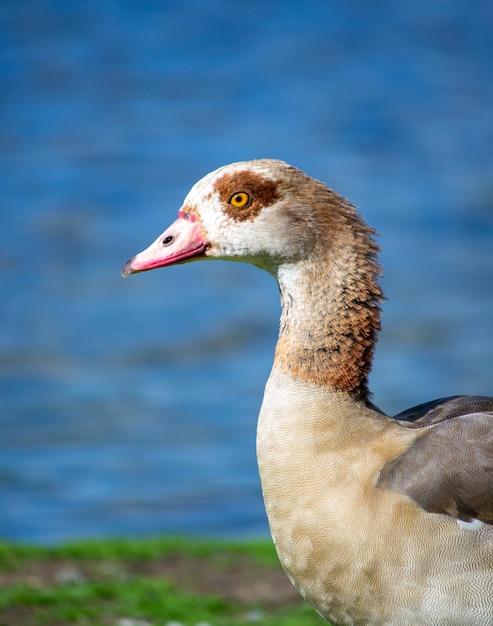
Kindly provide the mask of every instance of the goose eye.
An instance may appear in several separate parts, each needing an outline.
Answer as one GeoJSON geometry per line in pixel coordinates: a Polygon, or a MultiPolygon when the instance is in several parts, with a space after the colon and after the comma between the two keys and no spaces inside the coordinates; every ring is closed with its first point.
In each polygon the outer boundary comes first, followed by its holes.
{"type": "Polygon", "coordinates": [[[245,207],[250,204],[251,200],[249,194],[245,192],[236,192],[231,196],[229,200],[229,204],[237,208],[241,208],[245,207]]]}

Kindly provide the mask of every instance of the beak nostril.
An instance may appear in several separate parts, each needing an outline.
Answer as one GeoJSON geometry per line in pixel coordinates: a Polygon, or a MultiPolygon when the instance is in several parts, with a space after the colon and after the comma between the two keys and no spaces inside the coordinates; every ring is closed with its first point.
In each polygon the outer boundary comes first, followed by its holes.
{"type": "Polygon", "coordinates": [[[173,242],[174,238],[173,236],[169,235],[163,239],[162,243],[164,246],[168,246],[173,242]]]}

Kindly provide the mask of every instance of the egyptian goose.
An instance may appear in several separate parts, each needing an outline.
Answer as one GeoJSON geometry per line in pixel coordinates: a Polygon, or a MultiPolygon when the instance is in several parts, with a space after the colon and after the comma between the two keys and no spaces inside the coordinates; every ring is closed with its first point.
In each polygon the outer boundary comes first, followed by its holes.
{"type": "Polygon", "coordinates": [[[380,318],[381,293],[374,231],[368,227],[353,205],[325,185],[284,162],[264,159],[230,164],[203,177],[189,192],[176,220],[151,246],[125,263],[123,275],[200,259],[225,259],[248,262],[271,273],[279,283],[282,306],[279,336],[258,422],[257,455],[265,504],[272,534],[283,568],[300,593],[321,615],[335,624],[408,625],[493,625],[493,398],[457,396],[423,404],[391,418],[370,402],[368,379],[380,318]]]}

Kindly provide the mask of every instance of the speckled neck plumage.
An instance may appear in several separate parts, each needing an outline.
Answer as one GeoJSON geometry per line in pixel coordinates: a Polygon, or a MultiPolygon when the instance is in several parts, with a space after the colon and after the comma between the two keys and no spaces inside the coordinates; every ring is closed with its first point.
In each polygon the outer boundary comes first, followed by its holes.
{"type": "Polygon", "coordinates": [[[380,267],[376,259],[378,248],[373,239],[374,231],[368,227],[354,207],[340,196],[320,183],[314,180],[314,197],[317,210],[313,213],[319,238],[316,245],[306,260],[280,266],[278,274],[283,310],[276,353],[276,365],[294,377],[339,391],[345,391],[356,399],[366,400],[369,394],[368,381],[377,333],[380,328],[380,313],[379,304],[382,300],[382,292],[377,281],[380,274],[380,267]]]}

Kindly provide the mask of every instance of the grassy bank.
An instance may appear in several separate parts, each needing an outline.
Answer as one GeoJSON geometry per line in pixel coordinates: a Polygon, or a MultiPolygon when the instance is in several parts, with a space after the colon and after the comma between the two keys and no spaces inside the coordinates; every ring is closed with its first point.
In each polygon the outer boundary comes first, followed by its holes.
{"type": "Polygon", "coordinates": [[[302,601],[281,570],[270,541],[238,543],[211,542],[166,538],[146,541],[103,540],[74,543],[58,547],[46,547],[0,544],[0,626],[58,626],[75,624],[82,626],[317,626],[326,623],[302,601]]]}

